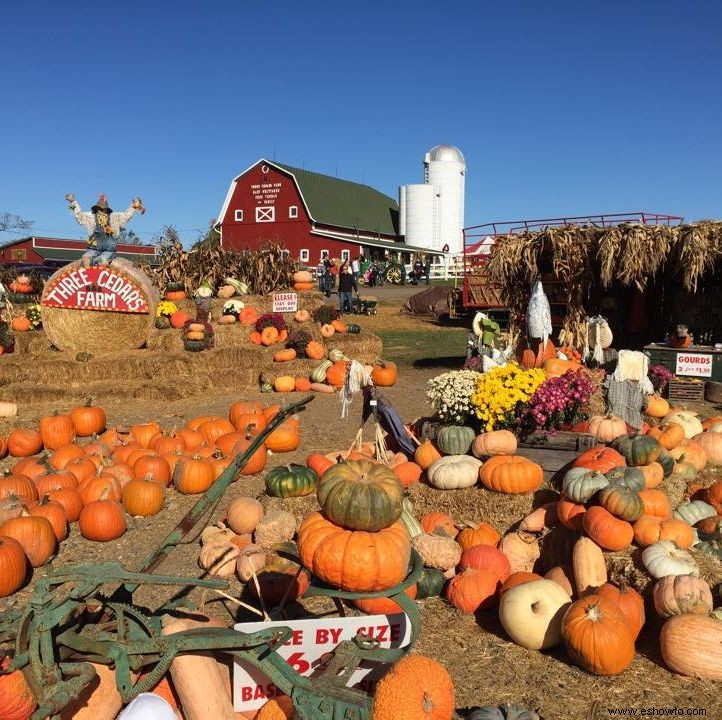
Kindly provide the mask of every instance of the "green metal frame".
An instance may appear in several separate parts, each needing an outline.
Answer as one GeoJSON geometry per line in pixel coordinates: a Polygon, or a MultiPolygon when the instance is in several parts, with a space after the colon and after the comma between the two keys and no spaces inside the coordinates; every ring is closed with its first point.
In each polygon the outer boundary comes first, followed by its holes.
{"type": "Polygon", "coordinates": [[[267,436],[290,415],[303,409],[313,395],[282,410],[242,455],[238,456],[165,539],[142,561],[140,572],[130,572],[115,562],[73,565],[54,571],[38,581],[27,608],[6,612],[0,623],[0,650],[12,650],[13,657],[8,670],[22,669],[39,705],[30,720],[54,719],[93,680],[95,673],[90,661],[114,666],[117,687],[124,703],[153,688],[167,672],[178,653],[223,651],[260,669],[283,693],[291,696],[299,720],[370,720],[371,698],[364,692],[345,686],[362,661],[394,663],[416,644],[420,629],[420,610],[404,591],[418,580],[424,563],[413,550],[410,572],[403,582],[391,589],[370,593],[350,593],[333,588],[313,578],[305,597],[326,596],[338,600],[388,597],[396,601],[410,619],[411,641],[405,648],[380,648],[375,640],[362,636],[340,643],[314,678],[301,676],[275,651],[291,638],[292,628],[285,627],[246,633],[224,628],[199,628],[163,636],[161,618],[172,609],[166,606],[152,613],[131,605],[134,591],[143,584],[228,589],[226,581],[157,575],[151,573],[217,504],[232,481],[267,436]],[[133,685],[131,673],[150,668],[144,679],[133,685]],[[109,598],[100,593],[106,585],[119,585],[109,598]]]}

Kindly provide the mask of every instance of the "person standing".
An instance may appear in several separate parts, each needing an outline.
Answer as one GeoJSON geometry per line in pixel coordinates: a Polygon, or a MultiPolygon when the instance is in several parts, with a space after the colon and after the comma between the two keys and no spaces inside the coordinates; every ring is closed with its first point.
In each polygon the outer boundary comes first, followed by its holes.
{"type": "Polygon", "coordinates": [[[428,286],[430,282],[431,260],[428,254],[425,259],[424,268],[424,272],[426,279],[426,285],[428,286]]]}
{"type": "Polygon", "coordinates": [[[331,261],[328,256],[328,253],[325,253],[323,258],[324,272],[323,276],[324,282],[324,288],[323,292],[325,293],[326,297],[330,297],[332,285],[333,285],[333,277],[331,273],[333,265],[331,261]]]}
{"type": "Polygon", "coordinates": [[[360,256],[356,256],[352,261],[351,268],[352,274],[357,285],[359,280],[360,270],[360,256]]]}
{"type": "Polygon", "coordinates": [[[317,265],[316,272],[318,283],[318,290],[323,293],[325,290],[325,272],[326,270],[323,259],[322,257],[317,265]]]}
{"type": "Polygon", "coordinates": [[[338,291],[339,299],[339,309],[341,316],[346,312],[352,312],[352,295],[353,291],[359,292],[356,280],[348,264],[344,262],[341,267],[339,273],[338,291]]]}

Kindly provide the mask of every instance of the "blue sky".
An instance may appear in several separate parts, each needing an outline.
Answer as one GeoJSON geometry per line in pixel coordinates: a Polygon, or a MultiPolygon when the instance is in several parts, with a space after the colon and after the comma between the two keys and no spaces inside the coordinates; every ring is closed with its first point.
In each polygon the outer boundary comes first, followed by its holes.
{"type": "Polygon", "coordinates": [[[87,207],[105,190],[114,208],[125,207],[134,194],[141,194],[149,212],[128,225],[147,241],[166,224],[174,224],[188,243],[217,215],[231,179],[261,156],[367,184],[397,198],[398,185],[422,181],[423,152],[440,142],[459,146],[467,160],[466,225],[508,219],[643,210],[680,214],[691,220],[722,215],[722,6],[717,2],[447,2],[217,2],[180,2],[63,3],[43,2],[8,3],[4,5],[0,66],[4,102],[0,111],[0,209],[35,220],[34,233],[82,238],[62,196],[71,189],[87,207]]]}

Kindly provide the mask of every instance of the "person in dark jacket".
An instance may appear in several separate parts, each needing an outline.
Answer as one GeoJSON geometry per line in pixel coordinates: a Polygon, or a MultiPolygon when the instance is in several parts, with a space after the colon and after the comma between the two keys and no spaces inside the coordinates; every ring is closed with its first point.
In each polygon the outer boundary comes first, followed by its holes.
{"type": "Polygon", "coordinates": [[[350,268],[345,261],[339,271],[338,289],[339,301],[339,309],[341,316],[346,312],[352,312],[352,295],[353,291],[359,292],[355,277],[352,273],[350,268]]]}

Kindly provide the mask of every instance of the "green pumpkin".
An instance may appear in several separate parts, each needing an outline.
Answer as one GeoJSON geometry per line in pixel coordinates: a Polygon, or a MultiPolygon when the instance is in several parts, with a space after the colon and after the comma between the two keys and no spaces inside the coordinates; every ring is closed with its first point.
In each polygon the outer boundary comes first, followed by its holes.
{"type": "Polygon", "coordinates": [[[656,461],[663,467],[664,475],[665,478],[669,477],[673,473],[675,466],[675,461],[673,457],[663,448],[661,447],[659,455],[656,461]]]}
{"type": "Polygon", "coordinates": [[[509,705],[505,704],[500,706],[484,706],[476,709],[470,713],[467,720],[541,720],[540,716],[535,712],[517,705],[509,705]]]}
{"type": "Polygon", "coordinates": [[[630,436],[624,435],[617,438],[609,444],[612,448],[622,454],[628,465],[636,467],[649,464],[658,460],[663,449],[656,439],[645,435],[638,435],[630,436]]]}
{"type": "Polygon", "coordinates": [[[208,339],[198,340],[192,340],[184,339],[184,346],[185,350],[192,352],[199,352],[205,350],[208,346],[208,339]]]}
{"type": "Polygon", "coordinates": [[[446,580],[443,573],[439,569],[425,567],[420,574],[417,584],[417,599],[421,599],[440,596],[443,590],[446,580]]]}
{"type": "Polygon", "coordinates": [[[637,492],[645,488],[645,480],[643,472],[636,467],[617,467],[604,474],[610,485],[623,485],[637,492]]]}
{"type": "Polygon", "coordinates": [[[315,490],[318,479],[317,473],[311,468],[296,463],[283,466],[275,467],[266,474],[265,481],[266,493],[274,497],[284,498],[304,496],[310,494],[315,490]]]}
{"type": "Polygon", "coordinates": [[[173,282],[168,282],[166,285],[166,292],[179,292],[185,290],[185,286],[184,282],[177,281],[173,282]]]}
{"type": "Polygon", "coordinates": [[[170,321],[168,317],[162,315],[157,317],[156,317],[154,325],[156,329],[170,329],[170,321]]]}
{"type": "Polygon", "coordinates": [[[404,488],[401,482],[389,468],[383,465],[363,460],[342,462],[329,468],[318,482],[316,492],[319,503],[325,515],[334,523],[348,529],[374,532],[387,528],[399,519],[402,513],[404,488]]]}
{"type": "Polygon", "coordinates": [[[722,543],[717,539],[707,541],[703,541],[697,544],[694,549],[699,552],[713,557],[722,562],[722,543]]]}
{"type": "Polygon", "coordinates": [[[586,503],[600,490],[609,485],[609,480],[602,474],[597,471],[584,468],[572,468],[565,473],[562,483],[562,493],[572,500],[578,503],[586,503]]]}
{"type": "Polygon", "coordinates": [[[360,325],[356,324],[348,324],[346,328],[346,332],[350,334],[360,334],[361,330],[361,329],[360,325]]]}
{"type": "Polygon", "coordinates": [[[639,519],[644,513],[644,504],[637,491],[632,489],[625,485],[615,484],[603,488],[599,493],[599,504],[610,513],[616,517],[632,523],[639,519]]]}
{"type": "Polygon", "coordinates": [[[476,437],[475,431],[470,427],[449,425],[440,427],[437,431],[435,442],[439,450],[446,455],[464,455],[468,453],[472,444],[476,437]]]}

